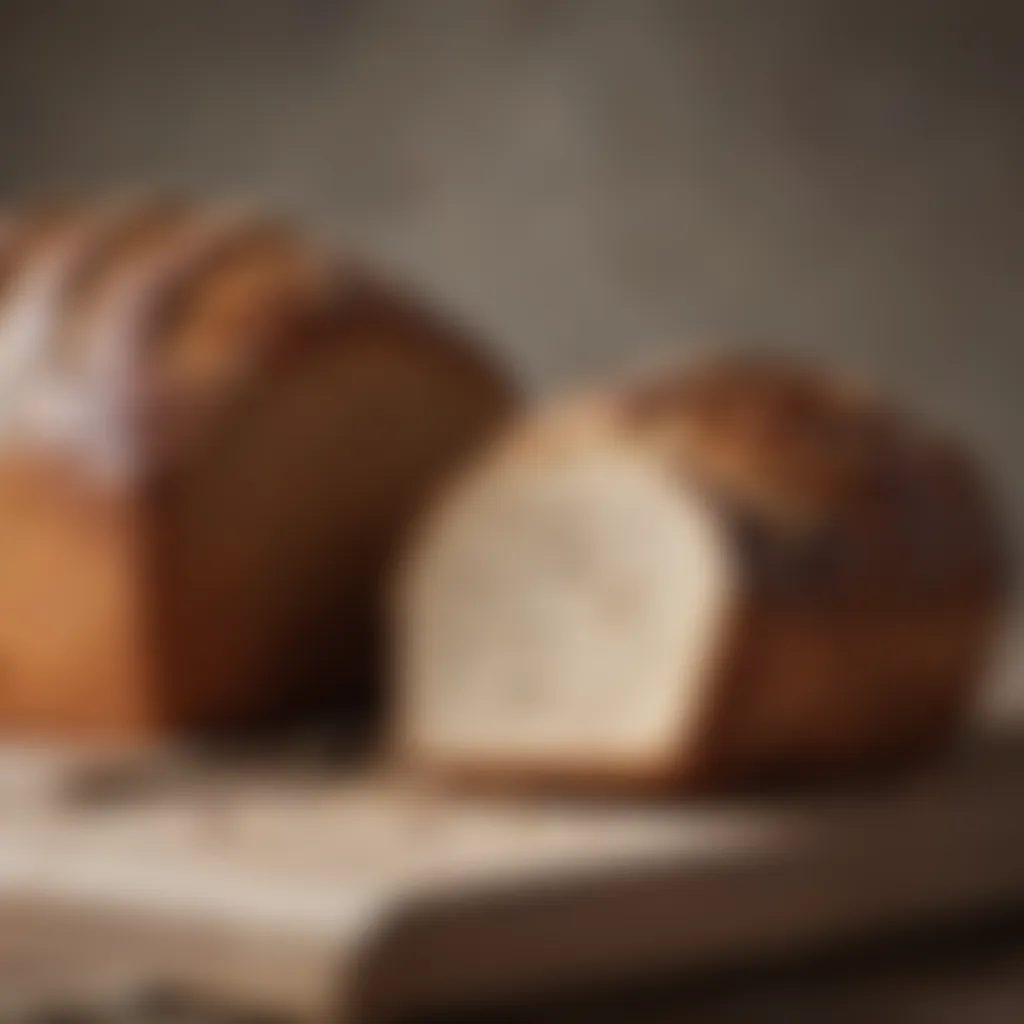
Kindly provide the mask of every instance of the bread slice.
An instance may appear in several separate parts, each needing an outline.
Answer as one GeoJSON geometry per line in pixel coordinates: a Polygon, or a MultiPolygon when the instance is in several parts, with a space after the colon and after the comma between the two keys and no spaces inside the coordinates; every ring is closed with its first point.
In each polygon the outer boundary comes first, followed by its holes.
{"type": "Polygon", "coordinates": [[[859,386],[801,365],[738,357],[564,401],[514,429],[463,479],[421,530],[403,575],[398,604],[401,698],[396,722],[400,747],[418,763],[470,778],[644,787],[721,785],[787,773],[851,768],[931,747],[962,721],[987,655],[1006,592],[1005,561],[986,489],[973,465],[950,443],[904,418],[859,386]]]}
{"type": "MultiPolygon", "coordinates": [[[[121,740],[247,722],[330,697],[342,703],[359,688],[378,643],[377,591],[407,521],[443,477],[506,417],[514,401],[509,384],[457,331],[371,276],[340,266],[287,228],[255,215],[204,209],[187,203],[151,201],[111,216],[89,209],[46,231],[47,259],[15,254],[0,308],[32,289],[41,297],[48,327],[32,341],[40,349],[8,390],[0,462],[0,732],[22,735],[71,735],[121,740]],[[39,268],[59,265],[63,270],[43,288],[39,268]]],[[[17,331],[4,336],[3,345],[19,344],[17,331]]]]}

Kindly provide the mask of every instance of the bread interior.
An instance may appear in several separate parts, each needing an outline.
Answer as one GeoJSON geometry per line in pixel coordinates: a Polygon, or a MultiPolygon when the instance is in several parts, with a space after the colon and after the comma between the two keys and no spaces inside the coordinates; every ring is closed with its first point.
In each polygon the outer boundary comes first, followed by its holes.
{"type": "Polygon", "coordinates": [[[656,461],[635,450],[602,448],[517,460],[485,472],[468,487],[425,540],[411,569],[404,614],[407,645],[404,671],[408,712],[403,724],[412,746],[441,759],[502,765],[568,767],[632,765],[681,757],[700,719],[704,690],[713,674],[719,634],[733,586],[727,552],[712,518],[656,461]]]}

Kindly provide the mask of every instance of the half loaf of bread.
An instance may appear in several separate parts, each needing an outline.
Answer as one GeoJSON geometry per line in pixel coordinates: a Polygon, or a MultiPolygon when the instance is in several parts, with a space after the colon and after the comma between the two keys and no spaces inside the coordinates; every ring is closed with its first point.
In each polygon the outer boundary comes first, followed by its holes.
{"type": "Polygon", "coordinates": [[[419,763],[469,777],[627,787],[715,786],[870,765],[932,747],[963,721],[990,649],[1007,590],[1006,560],[987,488],[975,464],[951,441],[852,381],[788,360],[731,356],[558,402],[510,432],[469,472],[420,531],[403,578],[398,613],[402,650],[398,731],[401,747],[419,763]]]}

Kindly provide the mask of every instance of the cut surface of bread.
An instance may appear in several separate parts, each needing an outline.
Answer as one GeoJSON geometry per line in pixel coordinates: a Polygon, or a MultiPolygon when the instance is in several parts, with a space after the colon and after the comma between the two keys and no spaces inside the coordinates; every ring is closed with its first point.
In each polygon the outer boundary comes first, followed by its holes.
{"type": "Polygon", "coordinates": [[[672,766],[700,724],[706,688],[712,681],[734,585],[728,547],[709,509],[681,493],[663,466],[638,451],[595,448],[561,458],[511,465],[462,498],[416,570],[426,592],[410,596],[419,608],[408,641],[416,678],[408,694],[408,720],[421,750],[460,759],[502,762],[530,759],[582,770],[595,764],[672,766]]]}
{"type": "Polygon", "coordinates": [[[403,579],[397,614],[401,645],[398,743],[416,762],[479,780],[490,777],[612,786],[721,785],[782,774],[861,767],[933,747],[963,721],[989,652],[1007,587],[1005,559],[985,482],[958,448],[846,380],[800,365],[740,359],[561,402],[508,432],[450,495],[419,534],[403,579]]]}
{"type": "MultiPolygon", "coordinates": [[[[329,691],[341,707],[360,667],[377,659],[379,584],[407,523],[441,480],[509,414],[514,397],[502,374],[464,343],[460,333],[361,271],[358,279],[300,236],[257,215],[229,213],[177,201],[153,200],[101,217],[92,207],[24,233],[46,239],[9,249],[0,301],[0,324],[11,297],[32,293],[46,323],[32,338],[38,355],[14,378],[3,406],[10,427],[0,440],[0,729],[21,735],[67,734],[117,740],[232,725],[309,706],[329,691]]],[[[0,338],[0,345],[17,345],[25,334],[15,325],[0,338]]]]}

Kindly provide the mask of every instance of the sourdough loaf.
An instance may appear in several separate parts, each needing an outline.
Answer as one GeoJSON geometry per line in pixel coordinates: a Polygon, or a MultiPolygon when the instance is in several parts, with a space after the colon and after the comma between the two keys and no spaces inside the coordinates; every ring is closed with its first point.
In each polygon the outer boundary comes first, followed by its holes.
{"type": "Polygon", "coordinates": [[[463,479],[420,530],[403,578],[397,609],[402,646],[398,742],[417,763],[475,779],[499,778],[642,787],[728,785],[784,774],[849,769],[931,748],[963,721],[990,648],[1007,590],[1006,561],[986,486],[973,462],[951,440],[908,417],[854,381],[784,360],[734,356],[556,403],[505,435],[463,479]]]}
{"type": "Polygon", "coordinates": [[[249,211],[206,209],[179,200],[143,199],[117,203],[55,205],[6,218],[0,245],[0,731],[126,738],[247,721],[319,699],[325,692],[356,694],[376,648],[378,587],[406,522],[439,480],[503,419],[513,403],[507,382],[448,325],[380,280],[329,258],[289,229],[249,211]]]}

